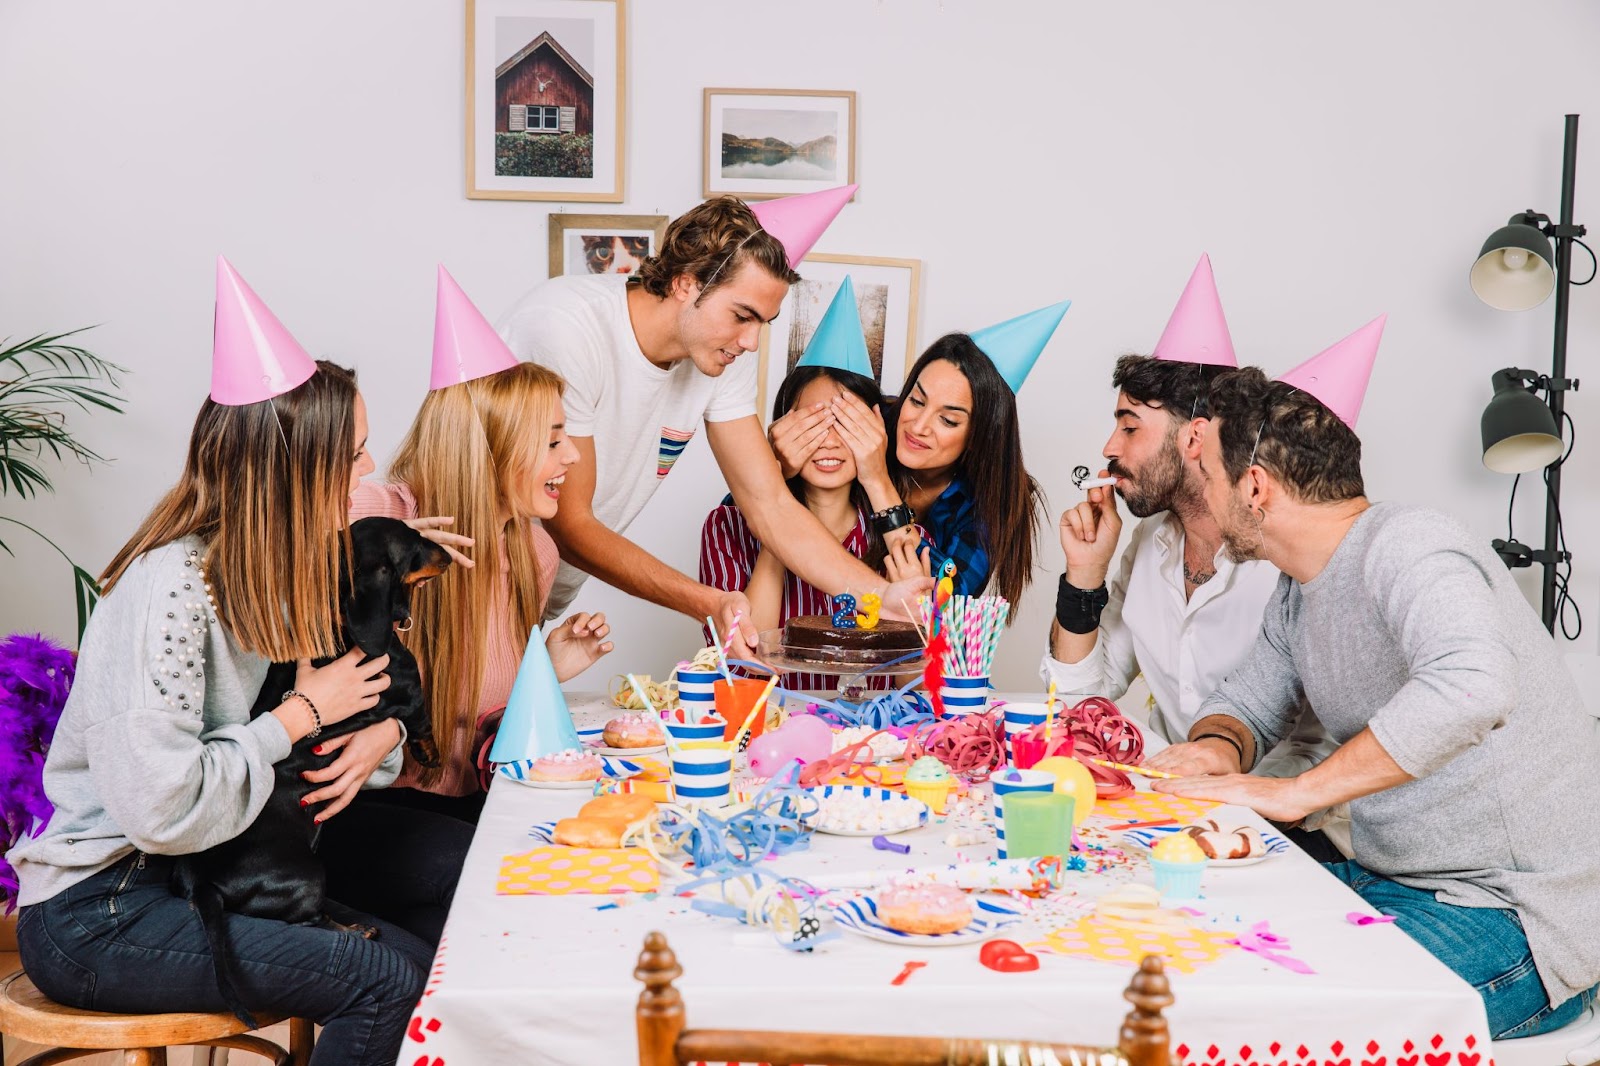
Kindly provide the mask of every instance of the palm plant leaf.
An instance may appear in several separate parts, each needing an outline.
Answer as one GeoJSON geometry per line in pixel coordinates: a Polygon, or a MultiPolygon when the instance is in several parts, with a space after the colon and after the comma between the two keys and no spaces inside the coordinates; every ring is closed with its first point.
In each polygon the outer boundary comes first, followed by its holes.
{"type": "MultiPolygon", "coordinates": [[[[40,461],[72,459],[86,464],[104,460],[100,454],[77,440],[66,423],[70,410],[122,412],[119,375],[128,371],[69,341],[82,330],[61,333],[40,334],[15,342],[10,338],[0,339],[0,496],[11,493],[28,500],[54,488],[40,461]]],[[[64,558],[72,570],[80,642],[90,614],[100,595],[95,577],[72,560],[58,545],[28,524],[0,514],[0,522],[16,525],[40,538],[64,558]]],[[[12,555],[11,547],[0,539],[0,549],[12,555]]]]}

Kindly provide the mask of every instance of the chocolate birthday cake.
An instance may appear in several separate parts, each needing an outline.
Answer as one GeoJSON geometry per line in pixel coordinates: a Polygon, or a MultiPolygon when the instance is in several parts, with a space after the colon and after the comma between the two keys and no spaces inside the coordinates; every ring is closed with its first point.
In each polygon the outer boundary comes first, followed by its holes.
{"type": "Polygon", "coordinates": [[[811,615],[792,618],[783,626],[783,644],[786,651],[800,658],[847,663],[877,664],[922,650],[922,642],[915,626],[905,622],[880,620],[874,629],[835,627],[828,615],[811,615]]]}

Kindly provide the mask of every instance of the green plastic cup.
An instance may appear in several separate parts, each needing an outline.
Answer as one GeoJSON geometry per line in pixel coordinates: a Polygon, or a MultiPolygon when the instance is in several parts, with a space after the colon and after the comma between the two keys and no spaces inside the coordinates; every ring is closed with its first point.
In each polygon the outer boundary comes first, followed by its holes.
{"type": "Polygon", "coordinates": [[[1005,796],[1005,841],[1007,858],[1023,858],[1045,856],[1066,856],[1071,854],[1075,803],[1073,797],[1062,793],[1048,792],[1015,792],[1005,796]]]}

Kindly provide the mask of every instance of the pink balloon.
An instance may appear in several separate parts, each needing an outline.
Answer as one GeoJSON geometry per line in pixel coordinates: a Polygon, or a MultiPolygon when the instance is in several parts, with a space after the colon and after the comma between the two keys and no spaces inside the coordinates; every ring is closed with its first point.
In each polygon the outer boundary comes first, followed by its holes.
{"type": "Polygon", "coordinates": [[[790,750],[791,743],[795,738],[791,735],[785,735],[781,729],[759,736],[749,744],[748,753],[751,771],[759,777],[770,778],[792,759],[796,757],[790,750]]]}
{"type": "Polygon", "coordinates": [[[832,752],[833,734],[826,722],[811,714],[791,716],[778,732],[800,737],[795,752],[797,756],[809,762],[827,758],[832,752]]]}

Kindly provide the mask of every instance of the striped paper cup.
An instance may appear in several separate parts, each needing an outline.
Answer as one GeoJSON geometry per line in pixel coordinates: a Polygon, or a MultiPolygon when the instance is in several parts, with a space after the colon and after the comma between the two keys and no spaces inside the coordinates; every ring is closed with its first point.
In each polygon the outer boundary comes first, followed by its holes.
{"type": "Polygon", "coordinates": [[[1049,713],[1048,705],[1041,703],[1006,703],[1003,708],[1003,718],[1007,761],[1015,765],[1015,754],[1013,750],[1012,741],[1014,735],[1044,723],[1049,713]]]}
{"type": "Polygon", "coordinates": [[[679,804],[689,807],[721,807],[729,804],[733,755],[729,747],[725,743],[717,748],[695,748],[679,750],[671,754],[671,777],[674,793],[679,804]]]}
{"type": "Polygon", "coordinates": [[[720,744],[724,743],[725,723],[721,718],[708,713],[707,718],[701,721],[679,722],[670,718],[665,724],[666,730],[678,745],[709,741],[720,744]]]}
{"type": "Polygon", "coordinates": [[[1004,827],[1004,796],[1012,792],[1052,792],[1056,784],[1055,776],[1047,772],[1035,770],[1001,770],[990,777],[994,800],[994,821],[997,838],[997,858],[1003,859],[1007,858],[1004,827]]]}
{"type": "Polygon", "coordinates": [[[717,670],[699,670],[681,666],[675,671],[678,684],[679,702],[688,721],[696,722],[715,709],[715,684],[722,676],[717,670]]]}
{"type": "Polygon", "coordinates": [[[990,689],[990,678],[986,675],[979,676],[948,674],[942,674],[940,692],[946,716],[955,717],[984,711],[988,708],[990,689]]]}

